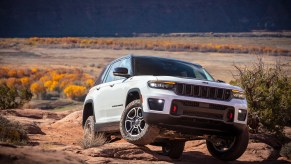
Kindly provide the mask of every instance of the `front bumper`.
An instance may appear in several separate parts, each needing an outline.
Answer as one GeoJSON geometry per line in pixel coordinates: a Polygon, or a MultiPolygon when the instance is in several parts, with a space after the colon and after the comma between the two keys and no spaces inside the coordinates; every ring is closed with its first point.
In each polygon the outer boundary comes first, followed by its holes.
{"type": "MultiPolygon", "coordinates": [[[[143,111],[146,113],[150,113],[163,114],[169,115],[171,113],[171,109],[174,101],[184,101],[192,103],[190,102],[197,102],[203,104],[210,104],[209,110],[210,109],[214,106],[222,106],[229,107],[227,110],[231,109],[233,111],[234,117],[232,122],[235,123],[243,124],[247,124],[247,118],[243,120],[242,121],[239,117],[239,113],[241,109],[242,110],[247,111],[247,104],[246,100],[234,99],[229,100],[231,101],[221,101],[209,99],[200,98],[176,95],[173,91],[158,89],[150,89],[146,91],[148,92],[143,92],[144,94],[142,95],[143,99],[142,103],[143,107],[143,111]],[[155,110],[151,109],[149,103],[148,99],[158,99],[162,100],[164,104],[162,110],[155,110]]],[[[188,105],[187,105],[182,108],[187,108],[187,112],[191,112],[191,108],[198,108],[196,107],[192,107],[188,105]]],[[[204,108],[202,109],[199,108],[200,112],[208,113],[207,111],[211,112],[207,109],[204,108]],[[203,110],[204,109],[204,111],[200,111],[203,110]]],[[[222,113],[220,114],[225,114],[226,112],[222,113]]],[[[217,112],[212,112],[212,114],[215,113],[217,112]]],[[[212,119],[216,120],[215,117],[212,119]]],[[[225,120],[224,117],[223,120],[225,120]]],[[[220,120],[222,119],[217,119],[220,120]]]]}
{"type": "Polygon", "coordinates": [[[147,123],[150,124],[156,125],[167,130],[173,130],[184,134],[203,135],[210,135],[214,134],[219,135],[227,135],[236,133],[240,133],[247,123],[247,113],[245,113],[245,118],[241,120],[241,111],[247,112],[247,105],[246,100],[234,99],[227,101],[222,101],[200,98],[176,95],[174,92],[168,90],[156,89],[150,89],[149,92],[143,94],[143,104],[144,118],[147,123]],[[163,108],[156,110],[149,104],[149,99],[155,99],[162,100],[163,104],[163,108]],[[170,111],[173,109],[173,104],[177,105],[177,112],[178,113],[174,114],[170,111]],[[231,120],[227,119],[227,115],[230,110],[233,114],[233,118],[231,120]]]}
{"type": "Polygon", "coordinates": [[[144,119],[148,124],[152,124],[157,126],[162,129],[167,130],[172,130],[182,134],[191,135],[224,135],[232,135],[241,133],[244,128],[246,125],[245,124],[233,123],[226,123],[221,121],[217,121],[205,119],[191,117],[179,116],[175,116],[163,114],[152,113],[148,113],[144,112],[143,115],[144,119]]]}

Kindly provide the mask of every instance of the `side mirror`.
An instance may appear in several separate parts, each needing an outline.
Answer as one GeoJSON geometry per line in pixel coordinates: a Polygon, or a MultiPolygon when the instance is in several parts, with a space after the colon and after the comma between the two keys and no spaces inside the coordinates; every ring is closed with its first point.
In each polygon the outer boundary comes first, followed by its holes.
{"type": "Polygon", "coordinates": [[[221,80],[217,80],[217,82],[221,83],[225,83],[225,81],[221,80]]]}
{"type": "Polygon", "coordinates": [[[127,78],[131,76],[128,74],[128,69],[123,67],[116,67],[113,72],[113,75],[116,76],[126,77],[127,78]]]}

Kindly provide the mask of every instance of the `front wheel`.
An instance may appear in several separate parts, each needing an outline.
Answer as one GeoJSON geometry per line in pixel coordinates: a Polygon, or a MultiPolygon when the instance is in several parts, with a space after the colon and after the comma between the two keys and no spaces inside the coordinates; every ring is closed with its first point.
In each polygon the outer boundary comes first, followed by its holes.
{"type": "Polygon", "coordinates": [[[123,138],[129,142],[138,145],[144,145],[152,143],[158,135],[159,133],[159,129],[155,126],[150,125],[145,122],[143,118],[143,112],[140,100],[134,100],[126,106],[126,108],[123,113],[121,117],[120,127],[120,131],[123,138]]]}
{"type": "Polygon", "coordinates": [[[225,136],[223,139],[219,138],[208,140],[206,140],[206,142],[207,148],[211,155],[216,158],[225,161],[231,161],[235,160],[241,156],[245,151],[248,145],[249,137],[248,127],[246,126],[242,132],[235,136],[225,138],[225,136]]]}
{"type": "Polygon", "coordinates": [[[163,155],[169,156],[171,158],[175,159],[179,159],[182,155],[185,145],[185,142],[183,141],[170,141],[166,143],[162,146],[163,155]]]}

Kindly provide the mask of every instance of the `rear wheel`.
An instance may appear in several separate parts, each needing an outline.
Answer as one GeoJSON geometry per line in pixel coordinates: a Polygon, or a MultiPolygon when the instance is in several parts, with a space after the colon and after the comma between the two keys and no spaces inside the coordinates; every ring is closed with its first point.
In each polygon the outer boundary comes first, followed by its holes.
{"type": "Polygon", "coordinates": [[[91,148],[89,147],[99,146],[105,144],[108,140],[108,135],[104,134],[106,133],[96,132],[94,130],[94,116],[89,116],[86,121],[84,127],[83,145],[84,148],[91,148]]]}
{"type": "Polygon", "coordinates": [[[170,141],[166,143],[164,143],[166,144],[162,146],[163,155],[169,156],[171,158],[175,159],[179,159],[182,155],[184,149],[185,143],[184,141],[170,141]]]}
{"type": "Polygon", "coordinates": [[[120,131],[123,138],[129,142],[138,145],[144,145],[152,143],[158,135],[159,133],[159,129],[155,126],[150,125],[145,122],[143,118],[143,112],[140,100],[135,100],[128,104],[121,117],[120,127],[120,131]]]}
{"type": "Polygon", "coordinates": [[[246,126],[242,132],[235,136],[230,137],[218,138],[217,137],[206,140],[206,142],[207,148],[211,155],[216,158],[225,161],[231,161],[235,160],[241,156],[245,151],[248,145],[249,138],[249,134],[247,126],[246,126]]]}

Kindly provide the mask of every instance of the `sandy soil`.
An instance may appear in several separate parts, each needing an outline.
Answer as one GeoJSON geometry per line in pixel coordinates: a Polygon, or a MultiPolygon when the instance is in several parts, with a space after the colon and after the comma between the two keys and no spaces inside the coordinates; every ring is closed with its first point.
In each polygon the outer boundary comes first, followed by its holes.
{"type": "MultiPolygon", "coordinates": [[[[32,67],[34,66],[38,68],[43,67],[75,67],[82,68],[89,71],[98,76],[102,67],[116,58],[130,54],[141,55],[156,56],[179,59],[200,64],[206,68],[215,78],[228,82],[233,78],[232,73],[236,73],[233,64],[242,66],[245,65],[250,65],[257,60],[258,56],[251,54],[242,54],[222,53],[180,52],[155,51],[149,50],[119,50],[97,49],[93,49],[77,48],[73,49],[41,48],[28,47],[20,49],[0,49],[0,65],[7,65],[28,67],[32,67]],[[90,64],[94,64],[98,67],[89,67],[90,64]]],[[[263,60],[267,63],[270,64],[274,63],[279,60],[285,63],[291,62],[291,56],[276,56],[262,55],[263,60]]],[[[288,66],[289,74],[291,74],[291,66],[288,66]]]]}
{"type": "MultiPolygon", "coordinates": [[[[191,141],[187,143],[181,160],[173,160],[167,157],[161,155],[161,147],[152,146],[138,147],[122,140],[104,145],[96,148],[82,149],[80,143],[82,139],[83,131],[81,125],[81,111],[71,112],[70,111],[55,113],[47,111],[28,109],[15,109],[17,110],[0,111],[0,114],[11,120],[19,121],[29,132],[29,136],[31,143],[27,146],[17,146],[0,143],[0,163],[127,163],[131,162],[148,163],[223,163],[213,158],[208,152],[206,148],[205,141],[191,141]]],[[[228,82],[233,79],[232,74],[235,70],[232,64],[249,65],[257,59],[257,56],[252,54],[235,54],[213,53],[183,52],[149,51],[151,50],[114,50],[92,49],[56,49],[27,47],[20,49],[0,49],[0,65],[10,65],[19,67],[56,67],[60,68],[65,67],[75,67],[84,69],[91,72],[97,76],[105,65],[116,58],[129,54],[156,56],[181,59],[187,61],[201,64],[216,78],[228,82]],[[90,64],[95,64],[95,67],[90,67],[90,64]]],[[[274,150],[269,146],[263,143],[256,143],[251,141],[246,152],[238,160],[230,163],[255,163],[259,162],[268,163],[289,163],[283,158],[273,159],[274,150]]],[[[279,57],[264,55],[263,59],[266,63],[271,64],[279,60],[290,63],[291,57],[279,57]]],[[[291,75],[291,68],[289,67],[289,71],[291,75]]]]}
{"type": "MultiPolygon", "coordinates": [[[[28,129],[30,141],[31,141],[30,145],[24,146],[18,146],[0,143],[0,163],[127,163],[131,162],[146,163],[207,163],[224,163],[213,158],[208,152],[204,141],[190,141],[186,143],[185,149],[182,158],[179,160],[173,160],[165,156],[161,155],[161,149],[160,147],[148,145],[143,147],[139,147],[122,140],[106,144],[102,146],[88,149],[82,149],[80,145],[83,133],[81,126],[81,111],[69,112],[70,111],[56,113],[34,109],[15,109],[17,110],[1,111],[0,114],[11,120],[16,120],[23,124],[34,125],[33,128],[28,129]],[[35,128],[36,125],[39,129],[35,128]]],[[[263,143],[258,143],[251,141],[245,153],[237,160],[229,163],[255,163],[259,162],[266,163],[287,163],[291,162],[284,158],[274,159],[272,155],[274,151],[271,147],[263,143]]]]}

